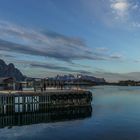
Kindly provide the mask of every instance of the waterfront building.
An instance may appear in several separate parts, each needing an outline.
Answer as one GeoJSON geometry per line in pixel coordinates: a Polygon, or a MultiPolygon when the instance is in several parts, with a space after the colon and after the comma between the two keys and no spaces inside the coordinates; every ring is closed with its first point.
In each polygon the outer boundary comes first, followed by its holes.
{"type": "Polygon", "coordinates": [[[15,89],[15,79],[11,77],[2,77],[4,78],[0,78],[0,90],[11,90],[15,89]]]}

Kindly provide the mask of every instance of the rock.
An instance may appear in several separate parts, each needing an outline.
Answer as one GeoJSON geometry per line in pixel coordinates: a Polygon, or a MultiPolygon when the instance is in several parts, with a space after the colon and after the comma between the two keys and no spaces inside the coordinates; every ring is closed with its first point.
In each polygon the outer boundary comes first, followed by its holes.
{"type": "Polygon", "coordinates": [[[14,64],[11,63],[7,65],[4,61],[0,59],[0,77],[12,77],[16,79],[17,81],[21,81],[25,79],[25,76],[19,71],[21,70],[19,70],[16,68],[15,68],[14,64]]]}

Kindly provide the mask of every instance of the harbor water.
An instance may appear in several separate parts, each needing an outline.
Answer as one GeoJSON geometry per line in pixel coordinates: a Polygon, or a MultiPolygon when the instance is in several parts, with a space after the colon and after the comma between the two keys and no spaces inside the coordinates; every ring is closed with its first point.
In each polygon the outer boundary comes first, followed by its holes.
{"type": "Polygon", "coordinates": [[[44,139],[51,140],[94,140],[140,140],[140,87],[131,87],[109,86],[93,86],[86,89],[93,92],[93,98],[92,105],[88,107],[84,108],[70,108],[66,110],[56,110],[50,113],[41,112],[34,114],[30,113],[26,114],[19,114],[15,116],[11,117],[7,116],[0,116],[0,139],[3,140],[33,140],[31,139],[38,140],[44,139]],[[11,122],[16,119],[18,121],[11,122]],[[9,120],[13,120],[10,122],[9,120]]]}

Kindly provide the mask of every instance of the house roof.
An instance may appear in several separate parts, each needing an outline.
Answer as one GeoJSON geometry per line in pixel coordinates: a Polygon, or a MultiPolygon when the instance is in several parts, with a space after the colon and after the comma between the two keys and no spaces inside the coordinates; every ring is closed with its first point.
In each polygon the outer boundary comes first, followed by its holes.
{"type": "Polygon", "coordinates": [[[0,78],[0,83],[2,83],[8,81],[14,81],[14,78],[10,77],[4,77],[0,78]]]}

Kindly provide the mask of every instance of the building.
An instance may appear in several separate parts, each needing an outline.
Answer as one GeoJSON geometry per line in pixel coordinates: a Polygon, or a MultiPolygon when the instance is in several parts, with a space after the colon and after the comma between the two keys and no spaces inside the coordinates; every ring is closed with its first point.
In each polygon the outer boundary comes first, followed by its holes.
{"type": "Polygon", "coordinates": [[[2,77],[4,78],[0,78],[0,90],[11,90],[15,89],[15,85],[14,87],[15,83],[14,85],[15,81],[14,78],[10,77],[2,77]]]}

